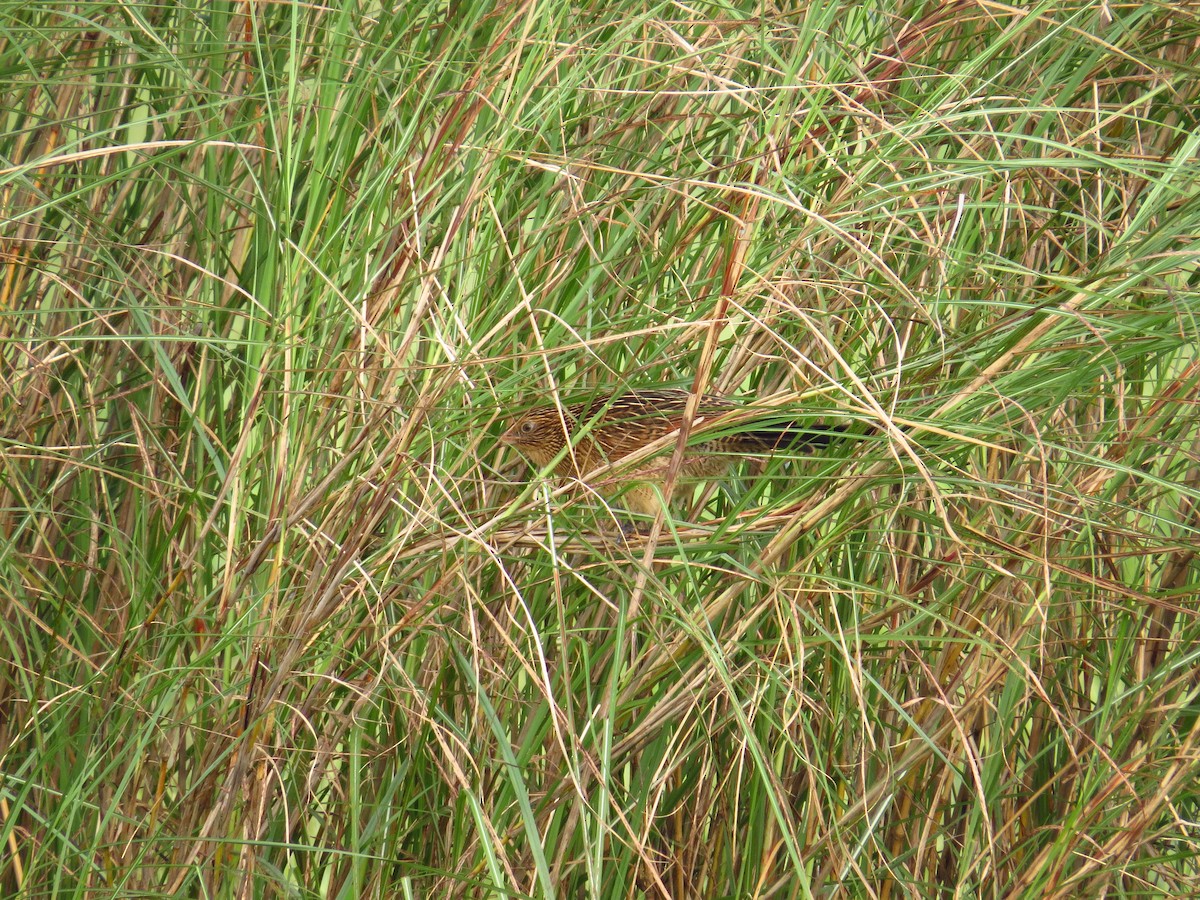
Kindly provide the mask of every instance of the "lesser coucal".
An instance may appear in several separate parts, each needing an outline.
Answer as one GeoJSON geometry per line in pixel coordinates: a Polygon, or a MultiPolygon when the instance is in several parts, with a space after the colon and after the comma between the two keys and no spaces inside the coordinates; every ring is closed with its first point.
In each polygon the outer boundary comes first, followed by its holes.
{"type": "MultiPolygon", "coordinates": [[[[588,473],[638,451],[679,428],[691,393],[678,389],[630,390],[618,395],[606,395],[569,406],[548,406],[535,409],[518,419],[500,438],[519,450],[539,468],[547,467],[566,447],[570,447],[554,469],[556,475],[583,479],[588,473]]],[[[824,446],[841,427],[814,429],[786,421],[768,424],[739,423],[734,429],[687,447],[675,489],[685,480],[710,478],[726,471],[739,455],[766,453],[781,448],[812,448],[824,446]]],[[[669,451],[665,457],[639,461],[629,473],[615,472],[603,486],[611,489],[632,485],[623,497],[629,510],[653,516],[657,510],[669,461],[669,451]]],[[[749,408],[712,395],[702,395],[693,428],[702,428],[701,422],[749,408]]],[[[764,409],[764,413],[778,417],[778,410],[764,409]]]]}

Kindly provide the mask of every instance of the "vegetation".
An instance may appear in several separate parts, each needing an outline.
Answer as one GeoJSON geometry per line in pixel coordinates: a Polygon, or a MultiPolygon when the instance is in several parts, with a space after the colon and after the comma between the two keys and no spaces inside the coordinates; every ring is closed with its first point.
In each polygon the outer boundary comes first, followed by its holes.
{"type": "Polygon", "coordinates": [[[1200,894],[1200,392],[1200,7],[1181,2],[906,0],[763,5],[555,3],[1,3],[0,42],[0,676],[0,895],[20,897],[1174,897],[1200,894]],[[859,438],[741,468],[638,532],[599,496],[538,476],[497,437],[526,408],[620,385],[686,387],[781,407],[780,416],[846,424],[859,438]]]}

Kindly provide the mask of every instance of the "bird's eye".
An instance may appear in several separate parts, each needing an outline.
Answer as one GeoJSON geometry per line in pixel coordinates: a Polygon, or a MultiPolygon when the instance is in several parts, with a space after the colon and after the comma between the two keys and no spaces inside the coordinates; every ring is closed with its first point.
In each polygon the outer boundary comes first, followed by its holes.
{"type": "Polygon", "coordinates": [[[531,420],[526,420],[518,427],[522,434],[530,434],[534,432],[536,428],[536,424],[531,420]]]}

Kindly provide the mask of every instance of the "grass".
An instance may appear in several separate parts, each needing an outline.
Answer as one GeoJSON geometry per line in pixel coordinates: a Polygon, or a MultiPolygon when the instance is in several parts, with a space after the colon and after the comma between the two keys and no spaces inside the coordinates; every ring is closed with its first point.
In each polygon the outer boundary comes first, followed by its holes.
{"type": "Polygon", "coordinates": [[[757,6],[487,4],[0,4],[0,645],[0,894],[17,897],[1173,897],[1200,894],[1199,424],[1200,16],[1191,3],[913,1],[757,6]],[[693,386],[852,427],[864,436],[701,488],[647,533],[623,537],[607,499],[536,477],[496,439],[521,409],[617,384],[693,386]]]}

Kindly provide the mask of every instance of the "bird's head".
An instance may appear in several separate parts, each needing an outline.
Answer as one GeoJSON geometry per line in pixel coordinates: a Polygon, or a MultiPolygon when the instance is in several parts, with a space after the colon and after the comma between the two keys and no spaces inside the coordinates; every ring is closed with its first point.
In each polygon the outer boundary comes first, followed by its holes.
{"type": "Polygon", "coordinates": [[[558,454],[567,443],[567,437],[562,416],[557,406],[532,411],[518,419],[500,438],[502,442],[514,447],[520,451],[539,467],[547,466],[558,454]]]}

